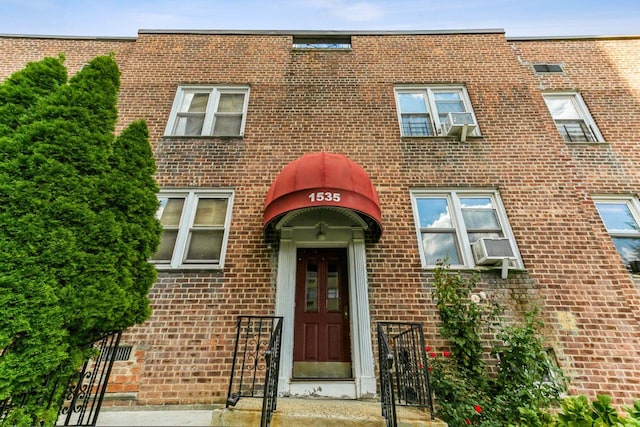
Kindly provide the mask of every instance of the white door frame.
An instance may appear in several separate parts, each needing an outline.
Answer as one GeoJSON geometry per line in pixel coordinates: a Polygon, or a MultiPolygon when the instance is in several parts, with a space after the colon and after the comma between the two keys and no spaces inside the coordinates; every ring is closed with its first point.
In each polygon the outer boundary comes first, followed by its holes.
{"type": "Polygon", "coordinates": [[[332,222],[324,215],[320,229],[324,234],[322,240],[318,240],[318,227],[320,223],[311,224],[304,220],[299,222],[286,217],[280,221],[281,238],[279,248],[277,278],[275,315],[283,317],[281,356],[279,379],[279,394],[287,396],[293,395],[359,399],[364,398],[372,398],[376,396],[376,383],[371,335],[371,326],[369,306],[364,231],[366,225],[356,214],[342,212],[332,222]],[[292,381],[293,351],[297,248],[347,247],[348,260],[350,327],[353,381],[336,380],[308,381],[292,381]],[[290,221],[295,224],[282,226],[290,221]],[[343,222],[348,218],[349,225],[343,222]]]}

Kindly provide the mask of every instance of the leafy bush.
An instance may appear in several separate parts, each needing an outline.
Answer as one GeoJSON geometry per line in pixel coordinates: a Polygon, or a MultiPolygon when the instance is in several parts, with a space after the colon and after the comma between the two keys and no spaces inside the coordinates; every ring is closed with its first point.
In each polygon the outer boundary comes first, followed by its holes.
{"type": "Polygon", "coordinates": [[[445,263],[441,263],[434,271],[434,288],[433,295],[441,320],[440,333],[450,342],[451,352],[436,353],[428,349],[431,362],[431,380],[436,399],[438,416],[452,426],[475,425],[484,426],[533,425],[543,425],[551,419],[545,409],[558,400],[564,388],[562,373],[550,364],[542,340],[537,333],[542,324],[537,318],[537,312],[533,310],[525,315],[522,324],[505,326],[501,320],[502,308],[483,292],[473,294],[477,283],[476,277],[464,278],[458,273],[451,272],[445,263]],[[490,352],[485,351],[482,341],[482,333],[491,333],[499,340],[490,352]],[[498,369],[493,371],[486,364],[490,354],[494,358],[498,369]]]}

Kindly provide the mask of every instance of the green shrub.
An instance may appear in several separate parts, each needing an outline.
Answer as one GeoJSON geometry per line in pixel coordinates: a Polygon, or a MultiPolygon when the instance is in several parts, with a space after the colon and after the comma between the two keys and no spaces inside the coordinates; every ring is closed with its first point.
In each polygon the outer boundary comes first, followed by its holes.
{"type": "Polygon", "coordinates": [[[543,325],[537,318],[537,312],[533,309],[525,315],[521,324],[505,326],[501,318],[502,308],[483,292],[473,294],[477,284],[476,276],[466,278],[458,273],[452,272],[444,262],[434,270],[434,286],[433,295],[441,320],[440,333],[450,343],[451,352],[436,353],[429,347],[431,381],[435,396],[438,416],[452,426],[475,425],[483,426],[534,425],[547,425],[550,419],[546,409],[557,400],[564,389],[564,379],[561,372],[550,364],[542,340],[536,331],[543,325]],[[494,334],[497,344],[489,352],[483,347],[482,336],[486,333],[494,334]],[[498,368],[494,371],[488,367],[486,362],[492,356],[498,368]]]}

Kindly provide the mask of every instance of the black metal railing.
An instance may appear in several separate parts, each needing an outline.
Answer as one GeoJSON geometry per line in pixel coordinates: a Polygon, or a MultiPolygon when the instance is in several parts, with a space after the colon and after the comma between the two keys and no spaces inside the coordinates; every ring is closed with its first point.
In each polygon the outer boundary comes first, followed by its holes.
{"type": "Polygon", "coordinates": [[[118,332],[113,334],[106,335],[92,345],[98,351],[96,356],[85,361],[81,369],[69,380],[59,414],[60,414],[59,425],[88,426],[95,426],[107,387],[109,378],[115,359],[115,355],[122,333],[118,332]]]}
{"type": "Polygon", "coordinates": [[[387,427],[393,427],[397,426],[395,402],[393,386],[393,365],[394,357],[391,349],[390,342],[381,324],[377,324],[379,362],[380,389],[382,412],[382,416],[385,418],[387,427]]]}
{"type": "Polygon", "coordinates": [[[61,378],[55,375],[45,381],[43,389],[45,393],[34,394],[26,393],[13,399],[0,402],[0,424],[13,408],[23,405],[27,402],[37,402],[43,409],[47,409],[55,405],[59,405],[58,418],[56,425],[73,426],[95,426],[107,388],[109,376],[115,359],[114,355],[123,332],[117,332],[105,335],[95,342],[87,345],[92,350],[79,371],[75,373],[69,378],[61,378]],[[54,396],[59,396],[63,390],[62,402],[54,396]],[[65,387],[61,391],[60,387],[65,387]]]}
{"type": "Polygon", "coordinates": [[[566,142],[595,142],[596,140],[594,133],[588,124],[583,120],[555,120],[556,126],[566,142]]]}
{"type": "Polygon", "coordinates": [[[414,323],[388,322],[380,322],[378,326],[378,342],[380,357],[380,377],[383,415],[387,420],[387,426],[395,426],[395,406],[398,405],[425,408],[429,410],[431,418],[434,419],[433,403],[428,370],[428,362],[425,347],[422,325],[414,323]]]}
{"type": "Polygon", "coordinates": [[[266,373],[261,420],[261,427],[268,427],[270,424],[272,413],[276,410],[277,402],[280,355],[282,336],[282,320],[278,321],[265,354],[266,364],[266,373]]]}
{"type": "Polygon", "coordinates": [[[239,316],[237,320],[235,346],[226,406],[235,406],[241,397],[263,397],[263,425],[268,426],[272,412],[276,409],[277,390],[282,330],[282,317],[274,316],[239,316]]]}

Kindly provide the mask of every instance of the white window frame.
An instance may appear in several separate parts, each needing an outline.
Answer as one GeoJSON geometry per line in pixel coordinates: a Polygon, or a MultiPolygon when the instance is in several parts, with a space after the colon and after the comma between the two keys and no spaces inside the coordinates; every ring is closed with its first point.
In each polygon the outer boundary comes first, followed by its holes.
{"type": "Polygon", "coordinates": [[[397,115],[400,131],[402,137],[439,137],[443,136],[442,123],[440,119],[435,98],[435,93],[445,93],[456,92],[459,94],[465,110],[464,112],[472,115],[475,126],[475,129],[468,134],[472,136],[480,136],[478,124],[465,86],[461,85],[421,85],[417,86],[395,86],[394,93],[396,104],[397,115]],[[425,96],[427,113],[430,119],[433,132],[433,135],[406,135],[403,128],[401,107],[399,94],[419,93],[425,96]]]}
{"type": "Polygon", "coordinates": [[[180,85],[177,89],[168,122],[165,131],[165,136],[199,137],[199,136],[210,137],[240,137],[244,136],[249,97],[249,86],[221,86],[199,85],[180,85]],[[181,112],[179,110],[183,102],[185,95],[193,93],[207,93],[209,96],[205,112],[203,127],[202,131],[200,135],[183,135],[175,132],[176,125],[181,112]],[[218,113],[217,110],[221,94],[244,94],[244,102],[242,112],[240,131],[238,135],[213,135],[216,116],[230,113],[218,113]]]}
{"type": "MultiPolygon", "coordinates": [[[[182,212],[178,227],[178,232],[171,260],[168,262],[165,261],[151,260],[158,270],[187,269],[223,269],[229,235],[234,196],[234,190],[211,189],[193,190],[167,189],[161,190],[158,194],[158,199],[169,198],[184,198],[184,203],[182,212]],[[227,199],[227,209],[223,229],[223,237],[220,254],[220,258],[218,263],[190,261],[186,260],[187,253],[189,246],[189,241],[194,220],[198,201],[205,198],[227,199]]],[[[161,207],[158,212],[158,218],[162,209],[161,207]]]]}
{"type": "MultiPolygon", "coordinates": [[[[613,242],[613,238],[619,237],[620,238],[635,238],[640,239],[640,229],[635,231],[627,230],[610,230],[607,228],[601,213],[597,205],[599,203],[608,203],[624,205],[628,207],[631,214],[637,225],[640,226],[640,202],[637,197],[629,195],[630,196],[612,195],[596,195],[592,197],[597,211],[600,216],[607,231],[613,242]]],[[[627,265],[627,262],[620,253],[621,260],[627,265]]]]}
{"type": "Polygon", "coordinates": [[[524,268],[518,248],[498,191],[487,189],[412,189],[410,192],[417,239],[423,268],[430,269],[435,268],[437,264],[429,264],[424,250],[421,225],[418,207],[418,199],[427,198],[446,198],[450,211],[452,224],[455,231],[456,243],[459,250],[460,264],[450,264],[451,268],[459,269],[472,268],[481,268],[481,266],[476,266],[471,247],[468,234],[463,217],[460,198],[470,198],[477,197],[490,198],[494,207],[503,237],[509,239],[513,253],[516,259],[511,262],[510,268],[520,269],[524,268]]]}
{"type": "MultiPolygon", "coordinates": [[[[570,101],[576,110],[580,118],[585,124],[590,131],[594,141],[576,141],[574,142],[566,140],[560,131],[558,131],[566,142],[574,144],[587,143],[604,142],[604,139],[591,115],[587,106],[579,92],[547,92],[542,94],[546,104],[547,99],[566,99],[570,101]]],[[[556,119],[549,110],[549,111],[557,127],[556,119]]]]}

